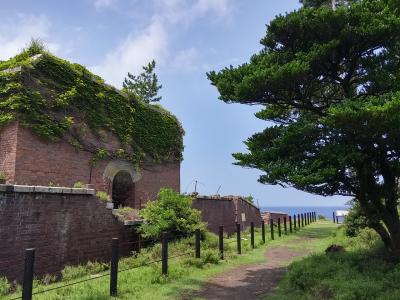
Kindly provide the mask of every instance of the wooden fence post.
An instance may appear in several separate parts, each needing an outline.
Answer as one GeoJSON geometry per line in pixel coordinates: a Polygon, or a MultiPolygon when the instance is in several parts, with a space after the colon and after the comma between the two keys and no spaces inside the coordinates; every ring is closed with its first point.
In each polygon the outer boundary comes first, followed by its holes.
{"type": "Polygon", "coordinates": [[[335,212],[333,212],[333,222],[334,224],[336,219],[335,216],[335,212]]]}
{"type": "Polygon", "coordinates": [[[113,297],[117,296],[118,276],[118,271],[119,251],[119,239],[117,238],[113,238],[112,241],[111,261],[110,278],[110,296],[113,297]]]}
{"type": "Polygon", "coordinates": [[[285,216],[284,218],[284,232],[286,236],[287,234],[287,220],[285,216]]]}
{"type": "Polygon", "coordinates": [[[162,235],[162,273],[163,275],[167,275],[168,273],[168,237],[167,232],[163,232],[162,235]]]}
{"type": "Polygon", "coordinates": [[[295,213],[293,217],[294,223],[294,229],[296,232],[297,228],[297,223],[296,219],[296,215],[295,213]]]}
{"type": "Polygon", "coordinates": [[[237,250],[238,254],[241,254],[241,227],[240,223],[236,223],[237,239],[237,250]]]}
{"type": "Polygon", "coordinates": [[[278,219],[278,236],[281,237],[281,227],[280,216],[278,219]]]}
{"type": "Polygon", "coordinates": [[[253,250],[255,248],[254,233],[254,222],[252,222],[250,223],[251,239],[251,246],[253,250]]]}
{"type": "Polygon", "coordinates": [[[261,224],[262,226],[262,240],[265,245],[266,240],[265,231],[265,221],[263,220],[261,224]]]}
{"type": "Polygon", "coordinates": [[[224,252],[223,235],[223,226],[221,226],[223,225],[219,226],[219,245],[220,259],[223,260],[224,258],[224,252]]]}
{"type": "Polygon", "coordinates": [[[289,214],[289,225],[290,233],[294,232],[293,231],[292,224],[292,218],[289,214]]]}
{"type": "Polygon", "coordinates": [[[195,234],[195,256],[196,258],[200,258],[200,242],[201,234],[200,229],[196,229],[195,234]]]}
{"type": "Polygon", "coordinates": [[[302,228],[301,227],[301,223],[300,214],[297,215],[298,219],[298,229],[302,228]]]}
{"type": "Polygon", "coordinates": [[[34,248],[30,248],[25,250],[25,258],[24,273],[23,282],[22,299],[25,300],[31,300],[32,298],[32,294],[33,278],[34,266],[35,250],[34,248]]]}
{"type": "Polygon", "coordinates": [[[274,240],[274,224],[273,219],[270,219],[270,224],[271,236],[271,240],[274,240]]]}

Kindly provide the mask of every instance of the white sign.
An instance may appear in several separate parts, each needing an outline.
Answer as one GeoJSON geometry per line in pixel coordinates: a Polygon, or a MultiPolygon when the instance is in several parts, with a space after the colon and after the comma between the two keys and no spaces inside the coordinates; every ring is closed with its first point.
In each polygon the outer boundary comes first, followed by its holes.
{"type": "Polygon", "coordinates": [[[349,212],[350,211],[344,210],[337,210],[336,212],[336,216],[341,217],[347,216],[349,212]]]}
{"type": "Polygon", "coordinates": [[[242,220],[242,222],[245,222],[246,220],[245,213],[243,213],[241,214],[242,220]]]}

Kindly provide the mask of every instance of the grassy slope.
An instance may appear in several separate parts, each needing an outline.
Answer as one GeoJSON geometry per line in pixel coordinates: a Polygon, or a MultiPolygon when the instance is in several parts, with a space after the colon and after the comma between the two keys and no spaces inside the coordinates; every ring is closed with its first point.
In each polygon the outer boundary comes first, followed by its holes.
{"type": "Polygon", "coordinates": [[[265,298],[270,300],[299,299],[400,299],[400,266],[385,260],[383,248],[379,239],[373,231],[368,229],[363,230],[360,235],[354,238],[345,237],[343,227],[332,236],[325,238],[314,244],[316,250],[320,252],[329,244],[343,245],[346,249],[346,253],[338,253],[327,255],[323,253],[318,253],[291,264],[275,295],[265,298]]]}
{"type": "MultiPolygon", "coordinates": [[[[292,248],[300,247],[315,250],[325,247],[325,239],[336,227],[332,223],[320,222],[301,229],[298,233],[278,238],[276,233],[274,241],[270,241],[268,232],[268,240],[266,245],[262,245],[260,231],[256,232],[256,249],[250,250],[249,234],[244,235],[242,248],[243,254],[239,256],[235,254],[236,247],[235,238],[226,240],[227,245],[226,254],[227,259],[217,264],[213,260],[217,254],[217,248],[216,239],[208,243],[209,250],[202,249],[202,257],[211,256],[210,263],[200,264],[202,268],[196,267],[195,259],[184,257],[174,259],[169,261],[169,274],[168,279],[160,275],[160,263],[120,273],[118,274],[119,299],[176,299],[180,295],[200,288],[210,277],[240,265],[257,263],[265,260],[264,254],[266,247],[271,247],[283,245],[290,241],[298,239],[297,243],[290,243],[292,248]],[[303,241],[304,237],[314,237],[315,239],[303,241]]],[[[109,276],[98,279],[34,296],[34,299],[109,299],[109,276]]],[[[170,255],[180,254],[184,245],[180,244],[170,248],[170,255]]],[[[39,291],[63,284],[63,282],[39,286],[34,290],[39,291]]],[[[78,282],[83,277],[73,279],[78,282]]],[[[147,257],[151,259],[158,259],[158,257],[147,257]]],[[[125,268],[121,265],[120,269],[125,268]]]]}

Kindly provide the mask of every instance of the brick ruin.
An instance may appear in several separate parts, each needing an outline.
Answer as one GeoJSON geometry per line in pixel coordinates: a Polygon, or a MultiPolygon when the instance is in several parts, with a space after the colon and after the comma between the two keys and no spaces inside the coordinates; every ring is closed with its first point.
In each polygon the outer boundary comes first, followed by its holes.
{"type": "Polygon", "coordinates": [[[224,225],[224,231],[231,235],[236,231],[236,223],[242,224],[240,228],[244,230],[249,227],[252,221],[256,227],[262,226],[261,225],[262,220],[260,211],[258,207],[239,196],[196,196],[193,201],[193,207],[200,210],[202,213],[202,221],[207,223],[208,230],[218,235],[220,225],[224,225]]]}
{"type": "MultiPolygon", "coordinates": [[[[143,163],[143,167],[138,170],[128,161],[106,159],[99,161],[93,166],[91,165],[92,153],[78,149],[65,141],[53,142],[44,141],[22,126],[16,121],[0,129],[0,168],[6,175],[6,181],[10,184],[72,187],[77,181],[90,184],[98,191],[105,191],[114,199],[116,206],[129,206],[135,208],[141,208],[146,202],[155,197],[161,187],[170,187],[177,191],[180,191],[180,162],[176,161],[159,164],[149,163],[143,163]]],[[[97,141],[93,139],[93,143],[106,145],[111,151],[120,147],[118,141],[109,139],[104,141],[97,141]]]]}

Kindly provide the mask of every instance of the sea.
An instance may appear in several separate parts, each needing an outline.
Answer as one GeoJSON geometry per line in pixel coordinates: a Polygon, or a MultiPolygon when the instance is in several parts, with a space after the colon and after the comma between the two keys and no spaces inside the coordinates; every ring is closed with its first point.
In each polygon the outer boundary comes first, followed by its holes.
{"type": "Polygon", "coordinates": [[[261,212],[269,211],[274,212],[283,212],[288,214],[289,215],[299,214],[303,213],[312,212],[316,212],[317,216],[321,215],[328,219],[332,220],[333,216],[333,212],[337,210],[348,210],[351,208],[348,206],[329,206],[331,207],[325,206],[316,207],[314,206],[310,207],[292,206],[262,206],[264,207],[260,207],[261,212]]]}

